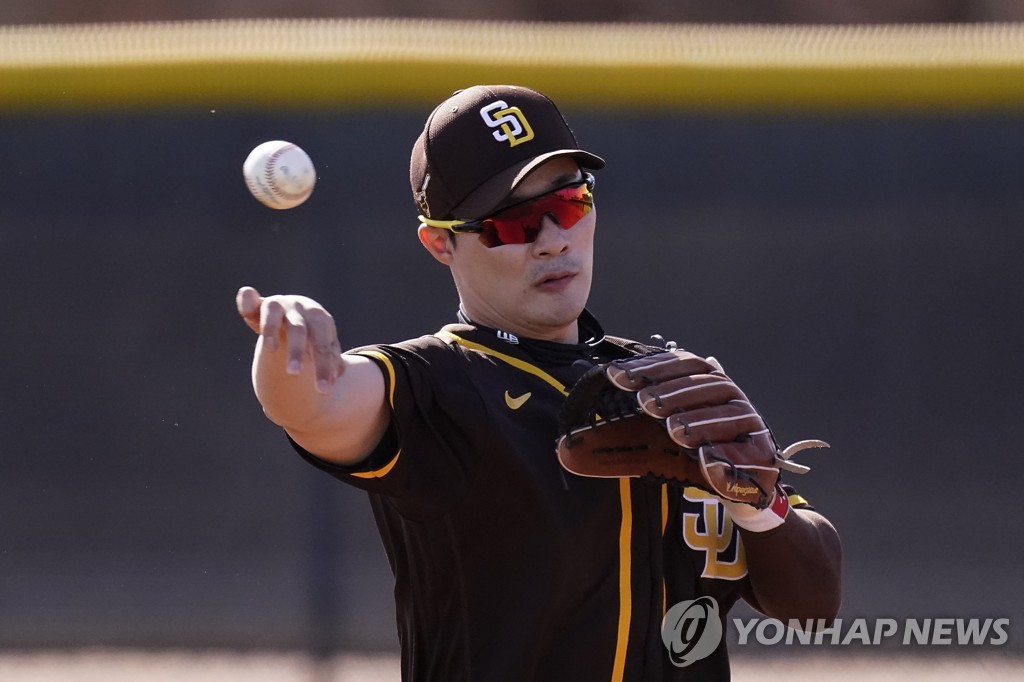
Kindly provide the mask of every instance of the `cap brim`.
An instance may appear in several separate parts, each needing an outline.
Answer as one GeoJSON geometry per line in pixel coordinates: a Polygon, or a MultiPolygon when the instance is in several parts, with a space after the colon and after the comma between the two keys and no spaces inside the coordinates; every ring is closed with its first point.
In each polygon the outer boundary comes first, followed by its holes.
{"type": "Polygon", "coordinates": [[[485,217],[495,212],[527,177],[543,163],[557,157],[570,157],[576,160],[581,167],[598,171],[606,165],[603,159],[586,151],[575,149],[563,149],[546,153],[518,163],[492,177],[475,190],[461,203],[453,209],[452,214],[456,219],[473,220],[485,217]]]}

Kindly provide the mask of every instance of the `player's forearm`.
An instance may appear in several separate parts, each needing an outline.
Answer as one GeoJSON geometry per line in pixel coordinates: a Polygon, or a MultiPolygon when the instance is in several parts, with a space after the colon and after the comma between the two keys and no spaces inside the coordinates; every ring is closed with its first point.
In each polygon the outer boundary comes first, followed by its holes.
{"type": "Polygon", "coordinates": [[[830,622],[837,615],[841,601],[841,543],[837,532],[827,519],[813,511],[793,509],[783,524],[772,530],[760,533],[741,530],[753,595],[760,609],[767,615],[785,622],[796,619],[802,623],[823,619],[830,622]]]}
{"type": "Polygon", "coordinates": [[[309,452],[339,464],[354,464],[373,448],[385,430],[389,413],[384,397],[383,378],[373,362],[360,356],[341,355],[340,375],[326,391],[317,390],[312,361],[303,362],[297,374],[288,371],[286,354],[281,349],[269,350],[263,347],[262,339],[257,343],[253,366],[253,383],[256,394],[268,419],[282,427],[309,452]]]}

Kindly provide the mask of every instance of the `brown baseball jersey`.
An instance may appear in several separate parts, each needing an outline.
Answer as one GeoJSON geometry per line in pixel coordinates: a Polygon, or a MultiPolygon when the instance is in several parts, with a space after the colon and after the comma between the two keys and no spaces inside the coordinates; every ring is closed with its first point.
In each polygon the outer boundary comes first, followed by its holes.
{"type": "Polygon", "coordinates": [[[556,459],[557,415],[567,391],[588,366],[652,349],[644,344],[606,336],[587,311],[580,319],[580,344],[565,344],[518,338],[509,333],[465,323],[449,325],[435,334],[396,344],[352,350],[376,361],[384,375],[392,417],[389,431],[372,454],[357,467],[338,467],[294,447],[315,466],[367,491],[395,579],[395,595],[404,680],[485,681],[564,680],[607,681],[728,680],[729,666],[725,640],[710,656],[685,667],[673,666],[661,637],[662,616],[672,604],[708,594],[719,602],[721,619],[749,587],[740,534],[717,499],[702,491],[636,479],[582,479],[564,471],[556,459]]]}

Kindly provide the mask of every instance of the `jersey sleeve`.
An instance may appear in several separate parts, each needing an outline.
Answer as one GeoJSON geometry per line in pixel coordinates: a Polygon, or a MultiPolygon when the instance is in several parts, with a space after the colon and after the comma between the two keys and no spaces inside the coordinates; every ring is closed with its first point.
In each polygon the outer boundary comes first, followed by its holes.
{"type": "Polygon", "coordinates": [[[789,504],[792,509],[804,509],[814,511],[815,509],[793,486],[787,483],[782,483],[781,486],[786,493],[789,499],[789,504]]]}
{"type": "Polygon", "coordinates": [[[370,346],[351,351],[375,362],[382,372],[391,416],[387,431],[375,448],[360,464],[345,467],[327,462],[307,452],[292,441],[292,445],[304,459],[319,469],[356,487],[393,498],[395,503],[406,507],[413,513],[426,513],[455,499],[462,493],[472,473],[479,434],[486,431],[486,415],[473,391],[473,382],[462,380],[466,369],[457,351],[435,336],[423,338],[399,344],[370,346]]]}

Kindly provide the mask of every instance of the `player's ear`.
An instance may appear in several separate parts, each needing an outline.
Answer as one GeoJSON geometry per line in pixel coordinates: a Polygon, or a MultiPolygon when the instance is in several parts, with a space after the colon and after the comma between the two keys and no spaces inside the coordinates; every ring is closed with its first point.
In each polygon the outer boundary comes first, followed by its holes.
{"type": "Polygon", "coordinates": [[[437,260],[446,265],[451,265],[453,254],[455,249],[454,236],[451,231],[421,224],[418,229],[418,238],[426,250],[437,260]]]}

